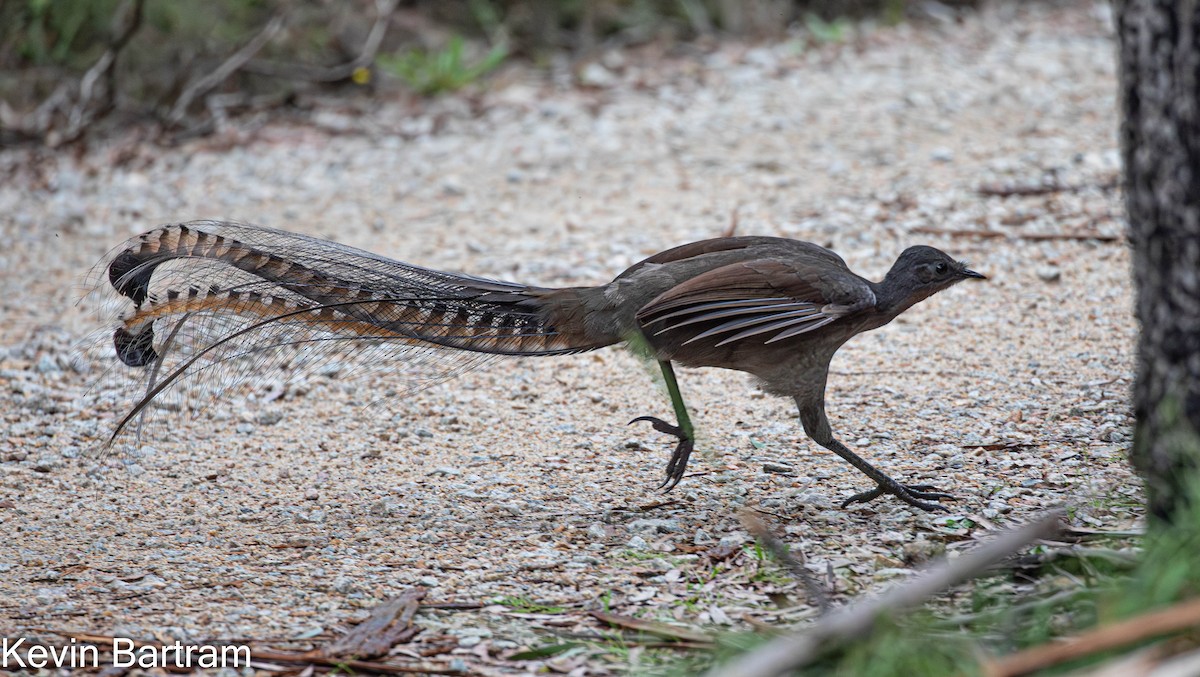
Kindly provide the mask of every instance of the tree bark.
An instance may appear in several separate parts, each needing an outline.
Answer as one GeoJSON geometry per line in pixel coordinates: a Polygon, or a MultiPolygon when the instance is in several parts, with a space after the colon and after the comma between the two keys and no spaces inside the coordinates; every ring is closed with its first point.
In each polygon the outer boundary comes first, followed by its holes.
{"type": "Polygon", "coordinates": [[[1136,313],[1141,324],[1134,403],[1136,425],[1132,461],[1145,480],[1150,513],[1168,523],[1190,504],[1200,483],[1200,307],[1200,31],[1200,0],[1117,0],[1116,6],[1123,116],[1121,137],[1136,293],[1136,313]]]}

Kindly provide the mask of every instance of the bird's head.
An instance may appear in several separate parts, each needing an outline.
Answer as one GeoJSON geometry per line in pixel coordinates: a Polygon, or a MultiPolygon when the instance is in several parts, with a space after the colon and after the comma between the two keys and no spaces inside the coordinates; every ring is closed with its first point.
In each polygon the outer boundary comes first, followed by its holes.
{"type": "Polygon", "coordinates": [[[905,249],[887,274],[883,283],[896,297],[903,309],[920,301],[965,279],[987,279],[984,275],[969,269],[964,262],[958,261],[938,249],[918,244],[905,249]]]}

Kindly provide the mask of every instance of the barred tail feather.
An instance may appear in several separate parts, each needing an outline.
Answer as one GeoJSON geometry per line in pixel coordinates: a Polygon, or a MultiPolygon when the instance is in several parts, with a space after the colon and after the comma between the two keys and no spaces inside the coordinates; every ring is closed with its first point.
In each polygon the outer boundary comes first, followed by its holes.
{"type": "Polygon", "coordinates": [[[567,354],[600,347],[557,329],[542,298],[554,290],[422,268],[329,241],[252,225],[205,221],[161,226],[129,241],[109,258],[105,285],[124,300],[124,310],[116,317],[110,340],[122,364],[148,370],[145,387],[112,437],[166,396],[196,386],[210,395],[278,368],[288,373],[343,361],[365,372],[391,372],[403,390],[441,379],[495,355],[531,356],[567,354]]]}
{"type": "MultiPolygon", "coordinates": [[[[123,319],[127,333],[157,318],[177,312],[195,312],[197,304],[213,309],[259,316],[272,307],[285,312],[299,307],[337,304],[320,314],[298,316],[297,321],[320,323],[327,329],[367,337],[416,339],[450,348],[508,355],[550,355],[576,352],[584,348],[555,330],[537,303],[541,288],[427,269],[379,257],[368,252],[306,236],[258,227],[212,222],[167,225],[141,235],[115,257],[108,269],[112,288],[135,303],[134,313],[123,319]],[[258,279],[227,289],[220,285],[230,272],[199,264],[188,289],[169,288],[156,293],[150,289],[155,270],[168,261],[218,262],[258,279]],[[181,294],[186,294],[186,303],[177,303],[181,294]]],[[[125,346],[136,343],[122,334],[125,346]]]]}

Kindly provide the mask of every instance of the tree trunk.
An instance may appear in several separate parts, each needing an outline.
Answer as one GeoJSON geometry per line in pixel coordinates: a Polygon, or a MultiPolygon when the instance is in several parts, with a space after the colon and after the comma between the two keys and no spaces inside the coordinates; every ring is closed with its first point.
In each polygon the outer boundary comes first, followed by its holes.
{"type": "Polygon", "coordinates": [[[1118,0],[1115,4],[1120,47],[1120,81],[1124,117],[1121,132],[1127,206],[1136,286],[1136,312],[1141,324],[1135,402],[1136,430],[1131,460],[1144,478],[1151,515],[1169,523],[1200,487],[1200,310],[1200,34],[1200,0],[1118,0]]]}

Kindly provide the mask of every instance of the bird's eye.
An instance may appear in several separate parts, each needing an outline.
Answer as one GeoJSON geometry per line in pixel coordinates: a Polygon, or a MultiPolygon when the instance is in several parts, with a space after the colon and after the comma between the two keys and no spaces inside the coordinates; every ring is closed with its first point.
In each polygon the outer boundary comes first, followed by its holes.
{"type": "Polygon", "coordinates": [[[935,271],[938,275],[942,275],[946,273],[948,269],[947,263],[940,262],[935,265],[935,271]]]}

